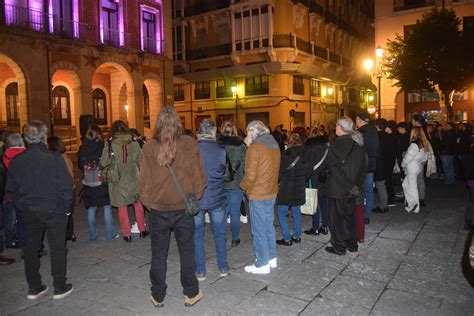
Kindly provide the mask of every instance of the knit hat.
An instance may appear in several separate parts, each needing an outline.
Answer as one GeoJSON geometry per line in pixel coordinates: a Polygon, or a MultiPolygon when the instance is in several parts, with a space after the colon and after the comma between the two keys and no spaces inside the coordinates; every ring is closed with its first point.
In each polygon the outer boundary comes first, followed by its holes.
{"type": "Polygon", "coordinates": [[[361,112],[357,114],[357,117],[366,122],[369,122],[370,120],[370,115],[366,112],[361,112]]]}

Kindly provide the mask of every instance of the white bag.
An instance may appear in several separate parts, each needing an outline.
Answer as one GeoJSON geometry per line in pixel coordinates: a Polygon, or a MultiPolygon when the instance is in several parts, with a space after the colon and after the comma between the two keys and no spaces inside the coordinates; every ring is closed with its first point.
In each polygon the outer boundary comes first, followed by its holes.
{"type": "Polygon", "coordinates": [[[318,205],[318,189],[310,188],[306,188],[305,195],[306,193],[306,203],[300,207],[301,213],[301,214],[306,215],[313,215],[316,213],[316,209],[318,205]]]}

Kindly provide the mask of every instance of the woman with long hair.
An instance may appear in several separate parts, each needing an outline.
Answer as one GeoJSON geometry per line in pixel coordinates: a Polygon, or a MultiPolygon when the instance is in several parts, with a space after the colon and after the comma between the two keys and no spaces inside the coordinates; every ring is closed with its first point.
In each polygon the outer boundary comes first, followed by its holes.
{"type": "Polygon", "coordinates": [[[103,180],[100,168],[100,161],[104,147],[104,142],[102,138],[102,131],[99,126],[93,124],[86,133],[78,152],[78,167],[83,172],[82,191],[81,198],[88,213],[87,219],[89,234],[89,239],[92,241],[98,240],[99,236],[96,224],[96,214],[99,207],[103,207],[105,227],[106,240],[111,240],[119,237],[115,230],[108,189],[108,184],[103,180]]]}
{"type": "Polygon", "coordinates": [[[164,107],[159,114],[154,132],[153,139],[144,144],[139,182],[141,201],[151,209],[149,220],[151,235],[152,257],[150,275],[151,285],[151,301],[154,306],[163,307],[167,287],[166,283],[167,259],[171,232],[174,232],[180,255],[181,282],[185,299],[185,305],[192,306],[202,299],[203,295],[199,288],[196,272],[194,237],[195,225],[194,218],[186,213],[184,202],[172,177],[169,168],[173,168],[177,181],[186,195],[194,193],[198,199],[202,196],[206,183],[206,178],[197,143],[194,139],[184,134],[180,119],[172,107],[164,107]]]}
{"type": "Polygon", "coordinates": [[[296,133],[292,133],[289,137],[287,143],[287,149],[282,153],[279,177],[280,184],[276,203],[278,206],[278,212],[277,214],[282,236],[283,238],[276,241],[278,245],[291,246],[294,242],[299,243],[301,240],[301,217],[300,206],[305,204],[305,199],[306,177],[308,163],[307,158],[306,151],[303,145],[300,135],[296,133]],[[288,220],[288,211],[291,210],[294,228],[291,236],[288,220]]]}
{"type": "Polygon", "coordinates": [[[427,153],[429,150],[429,144],[422,127],[416,126],[412,128],[410,135],[410,144],[406,153],[403,158],[401,166],[404,170],[406,176],[402,184],[406,202],[405,210],[408,212],[414,211],[415,213],[419,213],[420,206],[419,195],[417,183],[417,178],[419,173],[423,172],[423,165],[427,159],[427,153]]]}
{"type": "Polygon", "coordinates": [[[130,132],[126,124],[122,121],[118,120],[113,123],[111,129],[111,137],[105,145],[101,160],[101,166],[105,169],[104,173],[108,182],[108,186],[111,205],[118,208],[120,222],[123,232],[123,238],[127,243],[131,242],[131,233],[130,222],[128,214],[128,205],[133,205],[135,210],[135,216],[140,234],[140,238],[146,238],[150,232],[145,231],[144,214],[143,207],[139,199],[138,188],[138,180],[141,158],[141,148],[130,132]],[[111,170],[115,170],[116,174],[113,178],[108,176],[111,170]]]}
{"type": "Polygon", "coordinates": [[[234,179],[225,183],[225,190],[227,198],[231,223],[232,239],[231,245],[236,246],[240,244],[240,240],[239,236],[240,232],[240,208],[243,197],[243,192],[240,188],[240,183],[243,178],[243,172],[245,167],[246,147],[242,139],[238,134],[237,127],[233,121],[225,121],[221,126],[221,131],[222,135],[218,140],[221,145],[225,147],[228,159],[227,163],[229,164],[228,168],[231,168],[234,172],[234,179]]]}

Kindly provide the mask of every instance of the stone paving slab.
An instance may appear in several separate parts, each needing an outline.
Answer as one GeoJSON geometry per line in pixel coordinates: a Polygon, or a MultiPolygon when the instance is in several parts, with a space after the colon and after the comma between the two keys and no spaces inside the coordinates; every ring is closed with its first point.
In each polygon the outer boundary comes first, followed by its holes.
{"type": "Polygon", "coordinates": [[[314,315],[326,315],[349,316],[361,316],[368,315],[371,310],[360,306],[349,304],[344,303],[320,297],[318,297],[313,300],[301,314],[301,315],[305,316],[314,315]]]}
{"type": "Polygon", "coordinates": [[[333,299],[338,301],[364,307],[370,309],[377,302],[378,297],[385,287],[384,283],[347,276],[339,276],[320,294],[325,298],[333,299]]]}
{"type": "Polygon", "coordinates": [[[420,294],[416,294],[408,292],[388,289],[389,290],[384,291],[373,310],[373,315],[436,315],[440,313],[441,299],[431,297],[420,294]]]}
{"type": "Polygon", "coordinates": [[[341,274],[350,276],[372,280],[385,283],[389,282],[393,277],[401,262],[401,260],[394,259],[388,260],[380,258],[367,256],[360,256],[350,264],[341,274]]]}
{"type": "Polygon", "coordinates": [[[267,291],[260,291],[255,296],[236,307],[234,311],[236,315],[298,315],[308,304],[308,302],[291,297],[267,291]]]}

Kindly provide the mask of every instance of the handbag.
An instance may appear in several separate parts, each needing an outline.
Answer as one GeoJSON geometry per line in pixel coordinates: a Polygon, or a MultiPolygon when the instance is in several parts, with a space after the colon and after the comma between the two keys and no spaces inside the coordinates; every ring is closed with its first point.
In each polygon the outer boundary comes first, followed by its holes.
{"type": "Polygon", "coordinates": [[[310,187],[305,189],[305,204],[300,207],[301,214],[308,215],[313,215],[316,213],[318,204],[318,189],[312,188],[311,185],[311,181],[309,181],[309,185],[310,187]]]}
{"type": "Polygon", "coordinates": [[[198,214],[200,210],[199,201],[196,196],[195,193],[189,193],[187,196],[178,180],[173,168],[170,164],[168,167],[170,174],[172,178],[175,183],[179,193],[185,205],[186,214],[190,216],[194,216],[198,214]]]}
{"type": "Polygon", "coordinates": [[[119,181],[120,179],[120,175],[117,163],[116,162],[114,153],[112,149],[112,144],[110,140],[107,143],[108,146],[109,164],[103,168],[102,176],[105,182],[114,183],[119,181]]]}
{"type": "Polygon", "coordinates": [[[281,178],[281,179],[278,184],[280,184],[286,177],[288,171],[292,169],[292,168],[296,166],[296,165],[299,161],[301,158],[301,156],[297,156],[293,162],[288,166],[281,178]]]}

